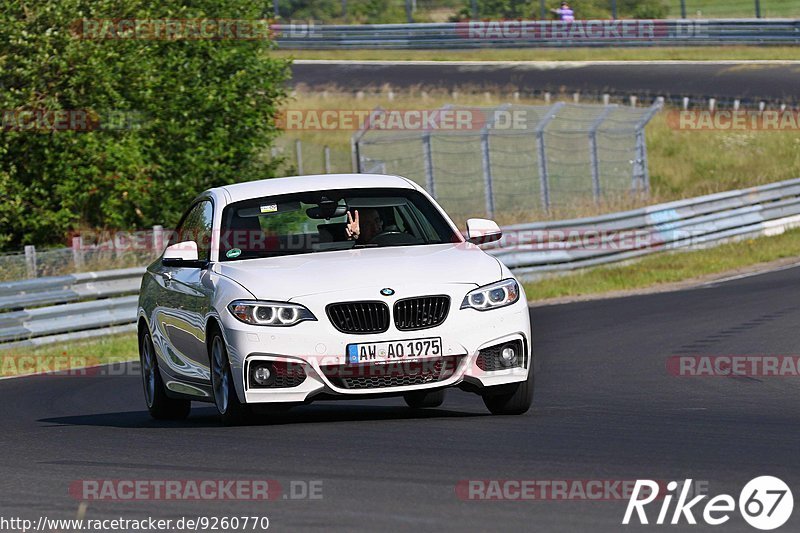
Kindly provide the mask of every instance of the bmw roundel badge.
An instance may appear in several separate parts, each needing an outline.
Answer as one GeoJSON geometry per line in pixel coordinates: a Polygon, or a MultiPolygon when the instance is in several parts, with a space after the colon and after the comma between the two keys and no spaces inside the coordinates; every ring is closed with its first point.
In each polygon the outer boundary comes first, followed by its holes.
{"type": "Polygon", "coordinates": [[[393,289],[389,288],[383,288],[382,290],[381,288],[380,294],[386,296],[390,296],[395,294],[395,292],[393,289]]]}

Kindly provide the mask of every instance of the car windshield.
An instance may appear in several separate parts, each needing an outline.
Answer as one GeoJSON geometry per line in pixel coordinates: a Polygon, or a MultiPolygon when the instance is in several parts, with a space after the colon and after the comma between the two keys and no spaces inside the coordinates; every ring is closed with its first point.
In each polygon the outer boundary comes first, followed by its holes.
{"type": "Polygon", "coordinates": [[[220,237],[220,261],[226,261],[361,248],[440,244],[461,241],[450,225],[430,201],[421,193],[412,189],[347,189],[341,190],[315,191],[250,199],[230,204],[223,210],[220,237]]]}

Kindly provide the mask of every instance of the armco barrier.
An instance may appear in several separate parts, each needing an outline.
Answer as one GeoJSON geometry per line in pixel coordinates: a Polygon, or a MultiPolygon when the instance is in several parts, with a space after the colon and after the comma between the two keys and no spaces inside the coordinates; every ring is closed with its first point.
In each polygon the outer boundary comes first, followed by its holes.
{"type": "Polygon", "coordinates": [[[0,283],[0,347],[35,345],[133,330],[135,323],[138,293],[144,268],[124,269],[66,275],[0,283]]]}
{"type": "Polygon", "coordinates": [[[692,247],[705,247],[727,240],[779,233],[786,229],[800,225],[800,178],[761,186],[720,193],[590,218],[516,225],[505,227],[503,239],[483,247],[512,269],[521,279],[533,279],[549,273],[566,271],[622,261],[665,250],[692,247]]]}
{"type": "Polygon", "coordinates": [[[680,19],[676,20],[577,20],[572,23],[557,21],[470,21],[450,23],[432,23],[361,25],[272,25],[279,47],[286,49],[445,49],[491,47],[521,48],[528,47],[561,47],[584,46],[598,47],[621,46],[672,46],[794,44],[800,42],[800,19],[731,19],[697,20],[680,19]]]}
{"type": "MultiPolygon", "coordinates": [[[[487,251],[505,263],[522,279],[531,279],[555,273],[623,261],[662,251],[693,247],[711,246],[727,240],[780,233],[789,228],[800,226],[800,178],[746,189],[731,191],[590,218],[523,224],[504,227],[502,240],[483,246],[487,251]]],[[[134,268],[0,283],[0,348],[43,344],[124,331],[135,331],[137,295],[144,269],[134,268]]]]}

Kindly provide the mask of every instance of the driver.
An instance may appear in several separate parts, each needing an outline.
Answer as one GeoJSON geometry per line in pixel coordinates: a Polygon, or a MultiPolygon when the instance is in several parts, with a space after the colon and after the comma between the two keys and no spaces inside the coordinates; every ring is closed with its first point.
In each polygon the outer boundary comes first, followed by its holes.
{"type": "Polygon", "coordinates": [[[376,208],[367,208],[362,210],[361,217],[358,210],[355,210],[353,216],[349,210],[347,216],[348,223],[345,229],[348,239],[352,240],[356,240],[357,244],[368,244],[372,239],[383,231],[383,222],[376,208]]]}

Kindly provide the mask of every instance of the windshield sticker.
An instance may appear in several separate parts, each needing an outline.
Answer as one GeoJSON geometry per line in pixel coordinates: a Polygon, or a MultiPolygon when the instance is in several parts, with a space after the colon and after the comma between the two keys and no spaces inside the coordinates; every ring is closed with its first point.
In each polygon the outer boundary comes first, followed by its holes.
{"type": "Polygon", "coordinates": [[[278,208],[277,204],[269,204],[267,205],[261,205],[260,208],[260,212],[263,213],[268,213],[277,212],[278,208]]]}
{"type": "Polygon", "coordinates": [[[226,257],[229,258],[234,258],[238,257],[242,253],[241,249],[237,248],[233,248],[228,251],[227,250],[226,257]]]}

